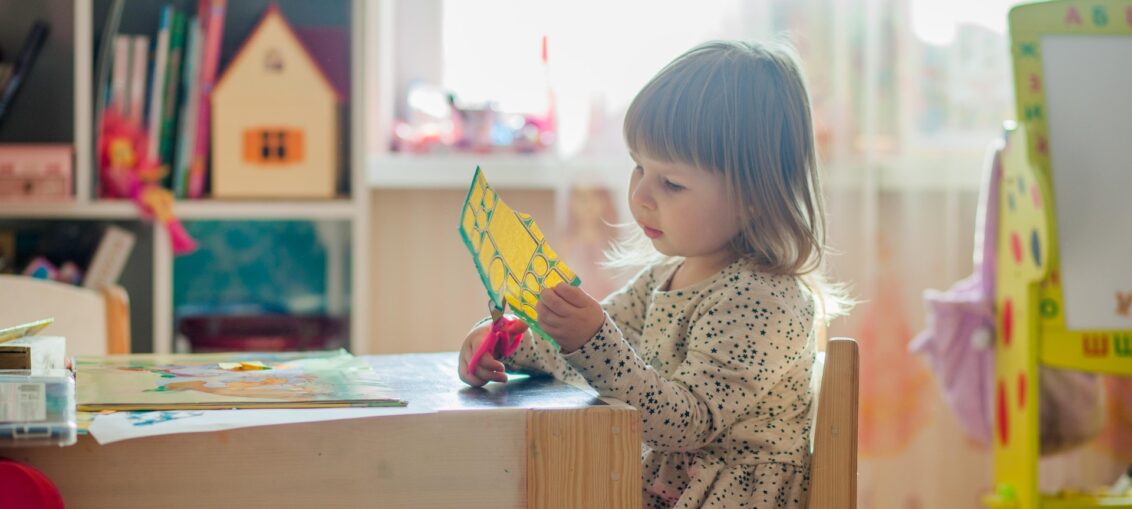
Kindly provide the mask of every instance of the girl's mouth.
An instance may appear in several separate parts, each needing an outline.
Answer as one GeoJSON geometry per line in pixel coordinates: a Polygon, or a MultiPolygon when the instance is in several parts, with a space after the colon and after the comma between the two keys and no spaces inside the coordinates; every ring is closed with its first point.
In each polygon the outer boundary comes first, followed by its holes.
{"type": "Polygon", "coordinates": [[[642,225],[643,230],[645,235],[651,239],[655,239],[663,235],[663,231],[644,226],[642,225]]]}

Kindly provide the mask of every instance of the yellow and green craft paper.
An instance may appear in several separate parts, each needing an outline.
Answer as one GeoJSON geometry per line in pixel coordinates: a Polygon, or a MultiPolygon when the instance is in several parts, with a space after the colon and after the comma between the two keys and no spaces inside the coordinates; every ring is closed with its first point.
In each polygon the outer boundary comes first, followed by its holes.
{"type": "Polygon", "coordinates": [[[547,243],[541,231],[531,216],[514,210],[501,200],[497,192],[490,187],[481,169],[477,167],[462,210],[459,231],[472,256],[477,270],[496,309],[501,309],[505,300],[512,312],[530,325],[531,329],[550,342],[555,342],[538,327],[535,308],[542,290],[564,282],[577,286],[582,280],[558,256],[547,243]]]}

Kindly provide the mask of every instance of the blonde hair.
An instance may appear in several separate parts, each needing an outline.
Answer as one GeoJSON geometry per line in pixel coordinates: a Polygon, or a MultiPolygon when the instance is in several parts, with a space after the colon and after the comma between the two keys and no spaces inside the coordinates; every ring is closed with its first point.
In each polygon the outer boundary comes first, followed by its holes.
{"type": "MultiPolygon", "coordinates": [[[[656,159],[687,164],[722,174],[741,218],[741,230],[731,243],[737,254],[753,258],[762,272],[801,277],[818,298],[826,316],[839,314],[840,303],[846,302],[838,288],[826,284],[821,275],[825,237],[824,210],[808,92],[792,48],[782,43],[773,46],[739,41],[711,41],[695,47],[672,61],[647,83],[630,104],[624,122],[624,137],[631,151],[656,159]]],[[[610,265],[623,267],[666,260],[636,231],[610,251],[610,265]]]]}

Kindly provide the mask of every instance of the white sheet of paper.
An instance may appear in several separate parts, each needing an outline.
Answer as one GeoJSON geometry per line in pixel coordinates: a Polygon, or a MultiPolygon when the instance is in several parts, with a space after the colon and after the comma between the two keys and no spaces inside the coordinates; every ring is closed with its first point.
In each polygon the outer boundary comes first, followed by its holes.
{"type": "Polygon", "coordinates": [[[1127,203],[1132,197],[1132,107],[1128,92],[1132,90],[1132,66],[1127,65],[1132,52],[1132,36],[1049,35],[1040,39],[1049,132],[1049,145],[1066,327],[1071,330],[1132,330],[1132,313],[1118,305],[1119,295],[1132,295],[1132,218],[1128,217],[1127,203]]]}
{"type": "Polygon", "coordinates": [[[100,445],[136,438],[183,433],[206,432],[250,427],[351,419],[380,416],[430,413],[434,410],[408,407],[378,407],[370,408],[286,409],[195,410],[177,411],[121,412],[96,416],[88,431],[100,445]]]}

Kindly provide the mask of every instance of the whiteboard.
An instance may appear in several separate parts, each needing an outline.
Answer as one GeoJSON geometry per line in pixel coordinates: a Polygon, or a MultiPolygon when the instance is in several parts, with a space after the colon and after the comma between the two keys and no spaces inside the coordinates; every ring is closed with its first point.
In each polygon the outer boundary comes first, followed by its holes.
{"type": "Polygon", "coordinates": [[[1068,330],[1132,329],[1132,255],[1132,37],[1115,35],[1046,35],[1041,38],[1041,52],[1044,80],[1057,239],[1059,249],[1065,323],[1068,330]]]}

